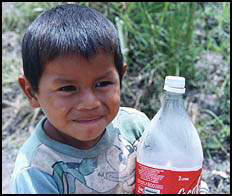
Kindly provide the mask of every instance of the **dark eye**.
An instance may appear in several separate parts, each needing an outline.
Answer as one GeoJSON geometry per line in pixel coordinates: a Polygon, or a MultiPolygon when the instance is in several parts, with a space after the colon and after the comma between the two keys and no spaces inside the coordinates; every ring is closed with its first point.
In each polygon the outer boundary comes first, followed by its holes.
{"type": "Polygon", "coordinates": [[[60,91],[67,92],[76,91],[77,90],[75,86],[66,86],[62,87],[58,90],[60,91]]]}
{"type": "Polygon", "coordinates": [[[97,82],[96,84],[96,88],[101,88],[106,87],[112,84],[114,84],[110,81],[100,81],[102,82],[97,82]]]}

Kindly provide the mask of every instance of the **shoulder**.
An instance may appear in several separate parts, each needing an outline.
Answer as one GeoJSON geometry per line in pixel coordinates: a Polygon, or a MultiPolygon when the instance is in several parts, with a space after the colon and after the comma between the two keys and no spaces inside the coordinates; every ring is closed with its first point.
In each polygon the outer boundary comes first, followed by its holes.
{"type": "Polygon", "coordinates": [[[33,132],[32,134],[26,141],[19,150],[17,154],[16,160],[15,163],[14,173],[18,173],[25,168],[27,168],[31,166],[31,162],[34,155],[35,154],[38,147],[40,145],[36,137],[36,134],[33,132]]]}
{"type": "Polygon", "coordinates": [[[120,111],[119,112],[129,115],[134,115],[139,117],[148,118],[145,113],[142,112],[134,108],[128,107],[120,107],[120,111]]]}
{"type": "Polygon", "coordinates": [[[122,124],[121,124],[122,126],[129,125],[133,126],[137,125],[142,126],[146,126],[150,121],[146,114],[136,109],[128,107],[120,107],[119,114],[118,116],[119,120],[122,124]]]}
{"type": "Polygon", "coordinates": [[[150,121],[148,117],[147,118],[146,114],[136,109],[128,107],[120,107],[119,114],[119,116],[120,120],[124,120],[124,121],[128,120],[132,121],[131,123],[137,122],[140,123],[149,123],[150,121]]]}
{"type": "Polygon", "coordinates": [[[32,194],[41,193],[58,193],[57,185],[51,176],[45,172],[44,172],[37,168],[31,167],[29,168],[25,168],[20,171],[20,173],[19,173],[11,179],[11,186],[13,193],[20,194],[25,194],[34,193],[32,194]]]}
{"type": "Polygon", "coordinates": [[[120,107],[119,114],[118,112],[117,119],[118,127],[122,136],[127,138],[128,139],[133,143],[140,138],[144,130],[149,123],[150,121],[148,117],[144,113],[133,108],[125,107],[120,107]]]}
{"type": "Polygon", "coordinates": [[[19,150],[16,158],[15,165],[11,178],[12,188],[15,193],[43,193],[43,190],[49,191],[53,192],[56,191],[56,186],[53,179],[51,175],[52,173],[50,167],[51,163],[54,158],[50,149],[43,144],[38,137],[37,133],[41,127],[42,120],[37,124],[35,129],[30,136],[19,150]],[[44,186],[40,185],[44,184],[44,186]]]}
{"type": "Polygon", "coordinates": [[[31,168],[32,166],[33,160],[37,157],[38,153],[38,151],[40,148],[42,144],[37,136],[37,132],[40,127],[41,122],[42,124],[42,119],[36,126],[35,131],[34,129],[32,133],[30,136],[21,147],[18,152],[17,155],[15,163],[14,171],[13,172],[13,176],[17,176],[19,174],[27,168],[31,168]]]}

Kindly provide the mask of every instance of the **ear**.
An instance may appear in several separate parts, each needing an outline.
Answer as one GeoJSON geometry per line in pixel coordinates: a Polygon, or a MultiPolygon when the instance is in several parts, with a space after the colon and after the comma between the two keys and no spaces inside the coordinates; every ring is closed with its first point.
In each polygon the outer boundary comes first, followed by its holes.
{"type": "Polygon", "coordinates": [[[123,70],[122,77],[124,77],[128,69],[128,65],[127,64],[123,64],[123,70]]]}
{"type": "Polygon", "coordinates": [[[25,77],[24,74],[23,76],[19,76],[18,81],[19,85],[23,91],[29,102],[32,107],[35,108],[40,107],[40,105],[37,99],[35,94],[34,93],[30,83],[28,81],[25,77]]]}

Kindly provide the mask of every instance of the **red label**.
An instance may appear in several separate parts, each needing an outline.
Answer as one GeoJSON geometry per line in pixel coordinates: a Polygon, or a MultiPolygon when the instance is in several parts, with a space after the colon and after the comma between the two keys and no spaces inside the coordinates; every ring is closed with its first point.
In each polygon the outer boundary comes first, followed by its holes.
{"type": "Polygon", "coordinates": [[[200,169],[196,171],[176,171],[161,169],[152,168],[136,162],[136,194],[191,194],[197,194],[199,193],[199,189],[202,169],[200,169]]]}

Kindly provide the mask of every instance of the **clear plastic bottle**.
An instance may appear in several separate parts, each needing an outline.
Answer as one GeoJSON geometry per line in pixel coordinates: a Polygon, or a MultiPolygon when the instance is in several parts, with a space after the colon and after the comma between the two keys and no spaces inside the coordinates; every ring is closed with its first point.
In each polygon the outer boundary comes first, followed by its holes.
{"type": "Polygon", "coordinates": [[[136,163],[136,193],[142,193],[179,194],[198,193],[200,184],[203,160],[203,153],[200,138],[187,113],[184,107],[184,102],[182,96],[185,92],[185,78],[174,76],[166,76],[164,88],[166,91],[161,108],[151,121],[150,125],[145,130],[138,147],[138,151],[136,163]]]}

